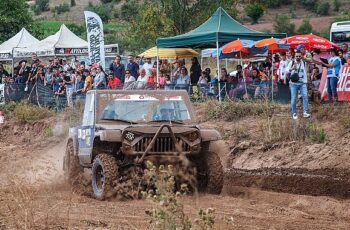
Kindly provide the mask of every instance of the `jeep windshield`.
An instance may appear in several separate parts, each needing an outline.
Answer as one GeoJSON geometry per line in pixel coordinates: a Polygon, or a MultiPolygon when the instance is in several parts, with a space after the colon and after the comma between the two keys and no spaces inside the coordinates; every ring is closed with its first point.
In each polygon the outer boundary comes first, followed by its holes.
{"type": "Polygon", "coordinates": [[[132,94],[129,90],[128,94],[107,93],[99,95],[99,111],[101,111],[98,117],[101,121],[113,121],[133,124],[137,123],[160,122],[173,122],[178,124],[189,123],[194,118],[190,108],[186,104],[182,95],[175,95],[165,96],[160,93],[153,95],[136,93],[132,94]]]}

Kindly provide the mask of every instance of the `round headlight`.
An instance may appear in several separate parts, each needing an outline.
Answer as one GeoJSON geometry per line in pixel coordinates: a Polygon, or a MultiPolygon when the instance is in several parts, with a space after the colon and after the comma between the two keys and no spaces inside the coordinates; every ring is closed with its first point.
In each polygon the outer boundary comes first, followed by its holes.
{"type": "Polygon", "coordinates": [[[187,137],[188,137],[188,138],[191,142],[196,140],[196,138],[197,140],[199,136],[197,132],[191,132],[193,133],[189,133],[187,137]]]}
{"type": "Polygon", "coordinates": [[[131,142],[132,141],[135,139],[135,134],[131,132],[127,131],[129,132],[125,133],[125,139],[131,142]]]}

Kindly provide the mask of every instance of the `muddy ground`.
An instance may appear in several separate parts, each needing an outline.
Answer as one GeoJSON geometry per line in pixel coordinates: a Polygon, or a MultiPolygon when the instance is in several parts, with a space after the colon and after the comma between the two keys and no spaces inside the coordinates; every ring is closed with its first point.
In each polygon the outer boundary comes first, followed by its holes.
{"type": "MultiPolygon", "coordinates": [[[[221,195],[202,194],[189,196],[182,199],[186,212],[194,220],[200,208],[215,208],[216,218],[214,229],[350,229],[350,175],[349,170],[350,158],[346,139],[338,138],[337,134],[330,132],[326,143],[303,146],[298,143],[286,143],[276,146],[269,146],[268,150],[253,138],[256,128],[251,119],[246,119],[233,123],[202,123],[208,127],[215,126],[224,133],[243,125],[253,132],[249,141],[231,141],[232,137],[227,140],[216,143],[212,148],[219,152],[225,169],[225,187],[221,195]]],[[[73,192],[63,179],[62,162],[65,146],[65,137],[60,135],[61,126],[51,129],[49,124],[57,123],[57,119],[26,126],[10,123],[1,127],[0,158],[2,165],[0,169],[0,229],[149,229],[148,217],[145,212],[153,207],[149,201],[143,200],[123,201],[117,200],[97,201],[86,195],[73,192]]]]}

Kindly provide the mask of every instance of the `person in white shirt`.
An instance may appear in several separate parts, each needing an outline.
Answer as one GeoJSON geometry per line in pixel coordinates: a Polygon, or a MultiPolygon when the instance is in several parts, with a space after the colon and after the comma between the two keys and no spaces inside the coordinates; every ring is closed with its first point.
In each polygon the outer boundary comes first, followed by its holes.
{"type": "Polygon", "coordinates": [[[140,74],[138,78],[137,77],[136,86],[137,89],[141,89],[145,87],[148,81],[148,77],[146,75],[146,70],[143,68],[141,68],[139,72],[140,72],[140,74]]]}
{"type": "Polygon", "coordinates": [[[277,71],[278,75],[278,79],[280,83],[284,83],[284,81],[286,77],[287,71],[287,67],[291,60],[289,58],[288,60],[285,52],[281,52],[280,55],[281,55],[281,59],[279,65],[279,67],[277,71]]]}
{"type": "Polygon", "coordinates": [[[134,76],[132,76],[130,71],[128,70],[126,70],[125,73],[124,87],[122,88],[127,89],[129,89],[129,85],[130,87],[136,80],[134,76]]]}
{"type": "Polygon", "coordinates": [[[144,63],[142,67],[145,71],[146,78],[147,77],[151,75],[151,70],[153,67],[153,65],[151,61],[151,58],[146,58],[146,62],[144,63]]]}
{"type": "MultiPolygon", "coordinates": [[[[291,104],[292,118],[296,120],[297,118],[298,120],[297,109],[297,99],[298,91],[300,91],[301,97],[302,95],[303,106],[303,116],[304,118],[308,118],[311,116],[308,112],[309,108],[308,102],[307,81],[308,81],[307,76],[306,65],[305,61],[302,60],[302,55],[300,50],[297,50],[295,54],[295,59],[289,63],[287,68],[288,72],[290,75],[289,79],[290,79],[289,83],[291,95],[291,104]]],[[[286,79],[285,77],[285,81],[286,83],[286,79]]]]}

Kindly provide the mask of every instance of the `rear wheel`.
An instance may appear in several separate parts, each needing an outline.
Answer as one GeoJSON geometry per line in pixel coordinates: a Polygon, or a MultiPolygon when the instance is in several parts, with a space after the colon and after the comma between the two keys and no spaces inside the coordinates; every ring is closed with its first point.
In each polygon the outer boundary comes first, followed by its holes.
{"type": "Polygon", "coordinates": [[[222,190],[223,186],[224,178],[223,166],[222,166],[220,158],[216,152],[206,151],[201,156],[201,158],[196,160],[197,176],[198,189],[201,191],[213,194],[220,194],[222,190]]]}
{"type": "Polygon", "coordinates": [[[72,185],[75,184],[76,181],[79,176],[83,171],[83,167],[80,164],[78,156],[75,153],[74,145],[72,140],[69,140],[66,147],[66,151],[64,161],[64,173],[66,181],[68,181],[68,183],[72,185]]]}
{"type": "Polygon", "coordinates": [[[93,162],[92,169],[92,186],[94,197],[99,200],[103,200],[113,195],[113,183],[117,178],[118,169],[117,167],[117,163],[114,157],[108,154],[101,154],[97,155],[93,162]]]}

